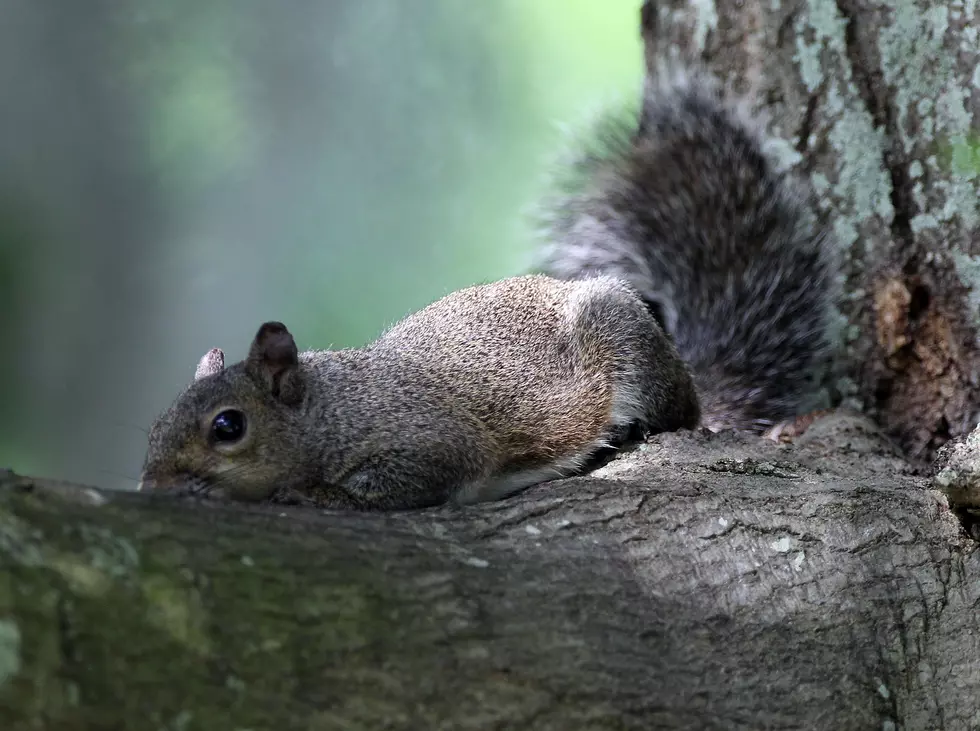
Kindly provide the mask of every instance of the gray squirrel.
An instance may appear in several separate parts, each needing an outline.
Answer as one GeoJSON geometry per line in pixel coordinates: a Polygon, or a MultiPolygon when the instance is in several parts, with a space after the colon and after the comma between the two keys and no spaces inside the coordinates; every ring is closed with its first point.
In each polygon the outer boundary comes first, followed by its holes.
{"type": "Polygon", "coordinates": [[[696,427],[700,413],[691,377],[672,344],[634,291],[618,279],[603,277],[567,282],[532,274],[459,290],[405,318],[365,348],[299,353],[293,337],[280,322],[262,324],[244,361],[225,368],[222,351],[213,348],[201,359],[193,382],[151,428],[141,487],[249,501],[299,502],[344,509],[410,509],[447,502],[470,503],[503,497],[530,485],[579,470],[600,451],[633,441],[641,433],[696,427]]]}
{"type": "Polygon", "coordinates": [[[392,510],[500,499],[539,482],[584,471],[602,451],[626,446],[653,433],[698,427],[762,430],[799,414],[825,348],[831,272],[824,231],[809,222],[798,185],[777,171],[764,153],[762,128],[702,70],[667,67],[660,52],[655,5],[647,1],[640,12],[648,69],[641,110],[630,126],[607,124],[597,131],[600,140],[570,163],[557,192],[544,206],[549,233],[537,273],[458,290],[402,320],[369,345],[357,349],[299,352],[291,333],[278,321],[262,324],[244,361],[226,367],[220,349],[201,358],[194,380],[152,427],[140,487],[242,500],[310,503],[331,509],[392,510]]]}

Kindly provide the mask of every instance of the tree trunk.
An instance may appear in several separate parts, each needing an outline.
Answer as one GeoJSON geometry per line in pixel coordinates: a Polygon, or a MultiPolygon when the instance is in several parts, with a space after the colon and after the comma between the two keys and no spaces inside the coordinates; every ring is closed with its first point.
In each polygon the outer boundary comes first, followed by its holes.
{"type": "Polygon", "coordinates": [[[980,726],[979,557],[948,508],[863,420],[839,413],[818,421],[793,445],[777,445],[758,438],[686,433],[663,435],[588,476],[545,484],[507,501],[471,508],[374,515],[223,505],[6,478],[0,488],[0,705],[5,729],[555,729],[965,729],[980,726]]]}
{"type": "Polygon", "coordinates": [[[701,50],[710,67],[739,88],[756,90],[777,131],[786,141],[781,152],[787,164],[810,176],[818,193],[818,215],[830,225],[840,249],[844,275],[840,311],[840,344],[844,352],[842,375],[833,386],[852,404],[874,415],[912,458],[927,461],[947,439],[966,435],[980,419],[980,348],[976,347],[980,312],[980,74],[980,5],[974,2],[938,3],[930,0],[720,0],[705,2],[668,0],[663,9],[674,11],[676,41],[701,50]]]}

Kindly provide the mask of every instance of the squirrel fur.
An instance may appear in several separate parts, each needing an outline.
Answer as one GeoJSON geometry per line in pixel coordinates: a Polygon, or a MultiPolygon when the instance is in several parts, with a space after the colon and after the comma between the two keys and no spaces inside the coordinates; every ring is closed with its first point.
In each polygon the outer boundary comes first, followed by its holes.
{"type": "Polygon", "coordinates": [[[803,189],[766,158],[763,125],[696,65],[670,67],[661,51],[655,3],[646,1],[640,13],[648,70],[640,109],[630,122],[602,121],[592,139],[562,170],[557,192],[543,207],[549,235],[537,273],[459,290],[404,319],[365,348],[299,353],[291,333],[279,322],[261,326],[244,361],[227,367],[217,348],[201,358],[194,380],[152,427],[140,486],[245,500],[299,501],[347,509],[409,509],[455,500],[464,503],[500,498],[542,481],[579,472],[605,448],[622,446],[649,433],[697,427],[761,430],[800,414],[824,354],[832,275],[825,231],[808,220],[803,189]]]}
{"type": "Polygon", "coordinates": [[[541,481],[576,472],[603,448],[620,446],[645,433],[696,427],[700,412],[690,375],[667,337],[632,288],[616,278],[602,277],[567,282],[533,274],[458,290],[401,321],[364,349],[298,352],[293,337],[280,322],[261,326],[244,361],[225,368],[222,351],[213,349],[202,358],[192,383],[151,428],[141,487],[244,500],[309,501],[325,507],[356,509],[409,509],[454,500],[462,504],[499,498],[541,481]]]}
{"type": "Polygon", "coordinates": [[[538,217],[546,236],[536,270],[558,278],[571,279],[600,273],[620,277],[634,287],[674,341],[694,375],[705,427],[761,431],[802,413],[816,390],[814,377],[826,363],[833,268],[826,230],[809,220],[803,183],[779,171],[765,153],[764,123],[750,114],[748,100],[728,94],[699,64],[667,60],[655,2],[646,1],[640,12],[647,75],[641,102],[634,114],[604,113],[587,133],[588,144],[578,146],[551,182],[558,191],[543,203],[538,217]]]}

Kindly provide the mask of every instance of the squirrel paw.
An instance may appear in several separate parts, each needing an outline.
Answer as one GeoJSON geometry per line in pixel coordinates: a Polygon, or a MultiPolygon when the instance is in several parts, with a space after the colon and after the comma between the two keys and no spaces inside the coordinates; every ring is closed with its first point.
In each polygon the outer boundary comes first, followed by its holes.
{"type": "Polygon", "coordinates": [[[804,414],[777,424],[772,427],[763,434],[764,437],[773,441],[785,443],[792,442],[794,438],[801,436],[816,421],[835,412],[837,409],[822,409],[804,414]]]}

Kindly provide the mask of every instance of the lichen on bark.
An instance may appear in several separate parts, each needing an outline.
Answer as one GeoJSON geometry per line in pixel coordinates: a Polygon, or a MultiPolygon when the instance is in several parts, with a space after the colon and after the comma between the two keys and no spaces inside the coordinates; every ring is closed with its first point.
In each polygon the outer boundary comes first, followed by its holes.
{"type": "Polygon", "coordinates": [[[841,256],[839,311],[831,334],[838,344],[838,367],[827,385],[838,401],[872,413],[913,459],[925,464],[946,440],[967,435],[980,418],[980,290],[978,197],[980,186],[975,124],[980,107],[980,57],[978,4],[974,0],[940,5],[924,0],[884,0],[717,1],[709,5],[675,0],[670,3],[678,28],[674,36],[702,50],[707,64],[734,87],[752,91],[771,119],[771,129],[798,153],[794,168],[813,182],[816,215],[829,227],[841,256]],[[890,352],[883,344],[897,341],[876,328],[883,318],[875,305],[900,286],[909,293],[907,310],[892,321],[905,322],[900,351],[890,352]],[[713,22],[694,22],[702,16],[713,22]]]}

